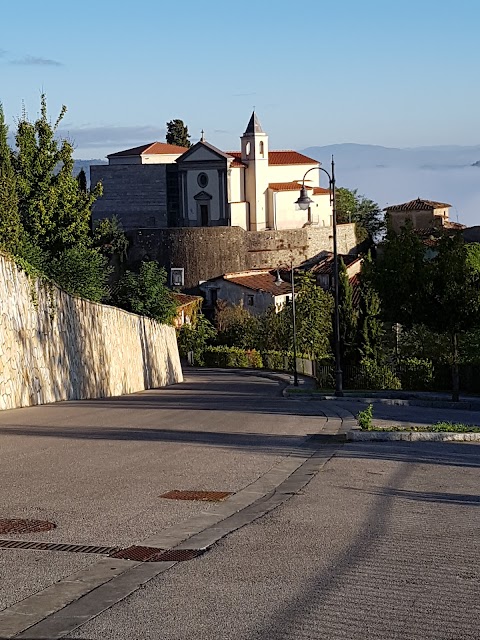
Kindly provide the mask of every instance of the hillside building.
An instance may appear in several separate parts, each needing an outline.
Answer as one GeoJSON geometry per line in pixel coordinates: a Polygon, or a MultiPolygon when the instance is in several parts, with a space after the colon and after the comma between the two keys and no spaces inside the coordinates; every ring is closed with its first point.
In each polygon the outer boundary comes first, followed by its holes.
{"type": "Polygon", "coordinates": [[[402,227],[409,221],[410,221],[414,229],[425,230],[433,228],[450,228],[456,224],[449,221],[450,204],[417,198],[417,199],[401,204],[388,206],[384,209],[388,223],[394,232],[399,233],[402,227]]]}

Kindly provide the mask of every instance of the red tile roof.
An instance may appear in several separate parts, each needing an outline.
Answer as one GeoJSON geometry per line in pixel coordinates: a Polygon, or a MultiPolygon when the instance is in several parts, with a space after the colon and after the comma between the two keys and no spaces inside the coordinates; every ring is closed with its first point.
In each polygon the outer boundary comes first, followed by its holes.
{"type": "Polygon", "coordinates": [[[389,206],[384,209],[386,211],[413,211],[411,210],[420,211],[424,210],[428,211],[439,208],[444,208],[453,206],[451,204],[421,199],[417,197],[417,199],[402,204],[389,206]]]}
{"type": "Polygon", "coordinates": [[[356,274],[349,278],[349,281],[352,287],[352,302],[354,307],[359,307],[360,303],[361,293],[361,284],[359,274],[356,274]]]}
{"type": "Polygon", "coordinates": [[[179,155],[189,150],[185,147],[159,142],[153,142],[129,149],[108,155],[107,158],[118,157],[122,157],[131,156],[164,154],[179,155]]]}
{"type": "Polygon", "coordinates": [[[459,223],[451,221],[445,221],[442,226],[446,229],[457,230],[461,230],[466,229],[466,225],[459,223]]]}
{"type": "Polygon", "coordinates": [[[279,285],[275,284],[277,278],[277,274],[276,270],[271,271],[265,270],[254,271],[224,274],[223,279],[246,288],[258,291],[263,291],[271,294],[275,296],[280,295],[290,294],[292,290],[290,283],[284,281],[279,285]]]}
{"type": "Polygon", "coordinates": [[[330,194],[330,189],[319,187],[314,187],[313,190],[313,195],[317,195],[330,194]]]}
{"type": "Polygon", "coordinates": [[[177,308],[178,308],[194,303],[200,304],[204,299],[200,296],[196,296],[179,293],[174,292],[173,295],[177,308]]]}
{"type": "Polygon", "coordinates": [[[268,188],[274,191],[300,191],[301,185],[299,182],[294,181],[292,182],[270,183],[268,188]]]}
{"type": "MultiPolygon", "coordinates": [[[[291,165],[295,164],[304,165],[306,164],[311,165],[311,164],[320,165],[319,161],[308,157],[298,152],[291,150],[282,150],[280,151],[269,151],[268,160],[269,165],[291,165]]],[[[234,151],[232,152],[228,151],[227,154],[239,160],[241,157],[241,152],[234,151]]]]}
{"type": "MultiPolygon", "coordinates": [[[[309,272],[316,274],[329,274],[333,275],[334,268],[333,254],[329,252],[325,257],[309,268],[309,272]]],[[[339,255],[339,259],[341,257],[344,263],[347,268],[362,259],[359,256],[347,254],[345,255],[339,255]]],[[[313,260],[308,260],[304,265],[308,267],[312,264],[313,260]]]]}

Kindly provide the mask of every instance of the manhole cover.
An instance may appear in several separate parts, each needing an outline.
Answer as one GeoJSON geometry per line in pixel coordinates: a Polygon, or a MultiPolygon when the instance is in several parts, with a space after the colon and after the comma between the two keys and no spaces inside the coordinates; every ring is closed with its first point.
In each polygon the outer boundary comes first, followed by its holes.
{"type": "Polygon", "coordinates": [[[119,550],[111,554],[110,557],[130,560],[142,562],[180,562],[190,560],[204,553],[204,550],[187,549],[169,550],[164,550],[152,547],[136,546],[134,545],[127,548],[119,550]]]}
{"type": "Polygon", "coordinates": [[[173,490],[159,496],[162,498],[177,500],[207,501],[212,501],[214,502],[223,500],[232,494],[232,492],[212,491],[187,491],[173,490]]]}
{"type": "Polygon", "coordinates": [[[33,533],[49,531],[57,527],[53,522],[36,520],[14,519],[0,519],[0,534],[14,534],[33,533]]]}

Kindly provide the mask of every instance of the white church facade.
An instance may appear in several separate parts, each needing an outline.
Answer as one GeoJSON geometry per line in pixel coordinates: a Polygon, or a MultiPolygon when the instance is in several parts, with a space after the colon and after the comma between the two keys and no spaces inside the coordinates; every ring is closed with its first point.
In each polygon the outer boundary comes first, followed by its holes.
{"type": "Polygon", "coordinates": [[[101,180],[104,186],[104,195],[94,206],[93,214],[96,219],[116,214],[126,229],[139,228],[236,226],[248,231],[295,229],[310,226],[330,227],[332,223],[332,209],[329,189],[320,185],[320,162],[292,150],[270,151],[268,136],[263,130],[254,111],[240,140],[240,151],[221,151],[203,138],[189,149],[157,142],[109,155],[109,166],[91,166],[91,182],[101,180]],[[311,169],[305,179],[305,185],[312,203],[307,211],[300,210],[296,204],[304,175],[311,169]]]}
{"type": "Polygon", "coordinates": [[[295,151],[270,151],[268,136],[263,130],[255,113],[253,113],[241,140],[241,151],[223,152],[202,139],[176,160],[179,169],[180,199],[186,226],[203,226],[227,224],[253,231],[269,229],[285,229],[302,227],[306,224],[330,226],[332,213],[329,190],[319,185],[320,171],[311,171],[306,178],[305,185],[313,202],[308,211],[299,211],[295,204],[305,173],[310,169],[318,169],[320,162],[295,151]]]}

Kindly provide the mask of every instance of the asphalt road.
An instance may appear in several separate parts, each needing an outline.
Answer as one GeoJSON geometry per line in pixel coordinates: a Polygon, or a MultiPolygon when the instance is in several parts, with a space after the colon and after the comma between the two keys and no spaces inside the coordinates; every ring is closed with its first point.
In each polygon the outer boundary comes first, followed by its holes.
{"type": "MultiPolygon", "coordinates": [[[[228,536],[199,558],[173,566],[73,632],[67,637],[101,639],[304,639],[459,640],[480,638],[479,538],[480,524],[478,488],[480,448],[473,444],[356,443],[342,446],[303,490],[270,514],[228,536]]],[[[169,489],[240,490],[272,470],[286,458],[308,453],[307,434],[320,432],[326,423],[323,403],[291,401],[281,397],[282,385],[271,379],[228,372],[188,372],[185,384],[114,399],[63,403],[0,413],[0,471],[2,475],[2,500],[0,518],[30,518],[51,520],[58,525],[54,531],[17,538],[88,544],[135,545],[163,530],[210,510],[209,504],[159,499],[169,489]]],[[[85,554],[17,550],[0,550],[0,622],[11,606],[82,569],[95,568],[96,558],[85,554]]],[[[387,419],[402,419],[402,408],[387,419]]],[[[427,420],[421,409],[416,407],[418,420],[427,420]]]]}
{"type": "Polygon", "coordinates": [[[204,556],[169,570],[68,637],[108,640],[119,639],[278,640],[477,640],[480,636],[480,592],[479,575],[480,499],[478,495],[480,460],[480,447],[471,445],[371,443],[345,445],[301,493],[269,515],[232,534],[204,556]]]}

